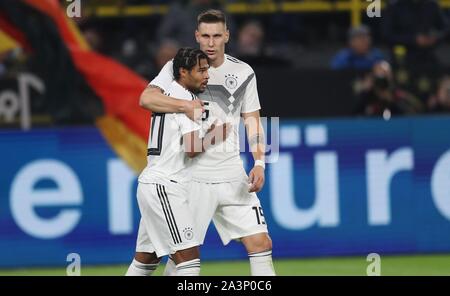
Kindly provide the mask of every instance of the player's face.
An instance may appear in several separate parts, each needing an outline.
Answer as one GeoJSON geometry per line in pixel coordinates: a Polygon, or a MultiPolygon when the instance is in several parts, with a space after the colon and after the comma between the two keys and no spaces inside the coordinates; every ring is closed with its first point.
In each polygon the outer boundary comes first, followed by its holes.
{"type": "Polygon", "coordinates": [[[205,59],[200,59],[196,66],[191,70],[187,76],[188,83],[188,87],[192,92],[196,93],[200,93],[204,91],[205,91],[208,81],[209,77],[208,72],[209,65],[207,60],[205,59]]]}
{"type": "Polygon", "coordinates": [[[224,24],[220,22],[216,23],[200,23],[197,30],[195,34],[197,42],[199,43],[200,49],[206,53],[211,61],[214,62],[218,59],[222,59],[224,57],[225,49],[225,45],[229,39],[229,32],[224,24]]]}

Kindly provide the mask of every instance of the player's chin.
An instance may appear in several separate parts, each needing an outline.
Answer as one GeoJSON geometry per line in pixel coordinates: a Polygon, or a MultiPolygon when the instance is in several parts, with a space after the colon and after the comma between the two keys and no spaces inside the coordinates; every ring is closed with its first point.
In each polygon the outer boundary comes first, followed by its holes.
{"type": "Polygon", "coordinates": [[[211,60],[215,60],[217,55],[216,56],[216,52],[208,52],[206,53],[209,59],[211,60]]]}

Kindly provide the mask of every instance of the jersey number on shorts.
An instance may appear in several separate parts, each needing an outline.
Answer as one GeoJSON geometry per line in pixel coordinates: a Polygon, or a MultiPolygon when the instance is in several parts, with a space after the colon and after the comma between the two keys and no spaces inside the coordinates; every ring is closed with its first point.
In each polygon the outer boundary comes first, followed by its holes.
{"type": "Polygon", "coordinates": [[[150,148],[149,146],[147,155],[160,155],[161,153],[163,136],[164,128],[164,124],[165,114],[163,113],[153,113],[152,115],[151,128],[151,133],[150,148]]]}
{"type": "Polygon", "coordinates": [[[257,222],[259,224],[266,224],[265,219],[263,213],[262,207],[258,207],[255,206],[251,208],[255,211],[257,222]]]}

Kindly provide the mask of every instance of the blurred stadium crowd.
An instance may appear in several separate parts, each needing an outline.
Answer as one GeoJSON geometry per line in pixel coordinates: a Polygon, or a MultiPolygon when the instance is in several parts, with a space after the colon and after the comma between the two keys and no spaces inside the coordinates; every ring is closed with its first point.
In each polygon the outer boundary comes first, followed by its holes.
{"type": "MultiPolygon", "coordinates": [[[[193,34],[198,13],[210,7],[223,9],[228,12],[229,25],[232,36],[228,49],[228,53],[250,64],[258,73],[259,69],[279,69],[295,71],[340,71],[355,74],[342,76],[342,82],[351,86],[353,95],[352,107],[346,115],[380,116],[387,117],[398,114],[416,114],[450,112],[450,5],[445,1],[421,0],[406,0],[384,1],[381,17],[368,17],[363,9],[359,8],[360,14],[355,22],[351,16],[351,9],[336,9],[340,2],[362,5],[363,1],[330,1],[308,0],[301,1],[261,0],[240,1],[190,0],[173,1],[153,0],[82,0],[82,16],[74,19],[91,48],[124,64],[146,79],[151,80],[168,60],[172,58],[180,46],[196,46],[193,34]],[[302,9],[290,9],[284,3],[309,4],[302,9]],[[137,12],[133,15],[123,13],[127,7],[135,7],[137,12]],[[112,13],[102,13],[101,7],[111,8],[112,13]],[[318,4],[328,4],[332,9],[324,9],[318,4]],[[252,10],[247,7],[261,8],[252,10]]],[[[0,52],[0,81],[33,67],[24,51],[18,48],[0,52]]],[[[84,112],[95,112],[96,106],[91,106],[84,112]]],[[[328,81],[322,80],[315,87],[327,85],[328,81]]],[[[61,4],[67,6],[70,2],[60,0],[61,4]]],[[[83,122],[89,115],[80,119],[74,122],[83,122]]],[[[307,87],[299,81],[298,88],[307,87]]],[[[286,83],[296,83],[286,77],[286,83]]]]}

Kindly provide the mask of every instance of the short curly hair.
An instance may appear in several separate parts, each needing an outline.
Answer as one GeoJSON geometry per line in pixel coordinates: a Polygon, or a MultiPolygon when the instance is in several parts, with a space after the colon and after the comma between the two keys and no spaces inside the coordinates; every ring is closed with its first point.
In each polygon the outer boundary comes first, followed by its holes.
{"type": "Polygon", "coordinates": [[[205,59],[209,62],[209,58],[204,52],[199,49],[189,48],[190,47],[185,47],[179,49],[173,60],[173,74],[176,81],[180,78],[180,69],[182,68],[191,71],[197,64],[201,59],[205,59]]]}

